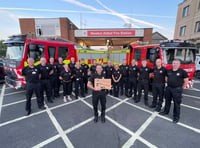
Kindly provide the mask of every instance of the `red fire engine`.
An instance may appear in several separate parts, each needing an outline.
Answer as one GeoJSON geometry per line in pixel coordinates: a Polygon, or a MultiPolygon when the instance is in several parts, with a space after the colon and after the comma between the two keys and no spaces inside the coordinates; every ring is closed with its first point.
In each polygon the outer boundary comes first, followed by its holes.
{"type": "Polygon", "coordinates": [[[175,59],[179,59],[181,62],[181,66],[179,67],[185,70],[186,70],[189,76],[189,82],[186,88],[192,87],[192,80],[194,76],[195,72],[195,56],[197,49],[194,44],[190,43],[186,41],[180,41],[173,40],[169,41],[165,41],[157,45],[148,45],[132,44],[129,46],[130,52],[130,59],[136,59],[138,62],[138,66],[141,66],[141,63],[142,59],[146,59],[148,60],[147,65],[151,67],[152,68],[154,67],[156,59],[159,58],[162,60],[162,65],[168,69],[171,69],[172,67],[172,61],[175,59]]]}
{"type": "Polygon", "coordinates": [[[82,50],[82,47],[72,42],[60,39],[56,40],[46,40],[28,39],[26,35],[16,35],[18,36],[13,36],[8,39],[4,43],[7,47],[7,51],[5,60],[4,61],[4,66],[6,75],[5,77],[5,81],[9,86],[14,88],[17,89],[22,87],[25,86],[25,82],[22,77],[22,68],[28,65],[27,60],[30,57],[34,58],[35,62],[34,64],[35,66],[39,64],[40,64],[40,58],[44,56],[47,60],[51,57],[55,57],[55,63],[57,63],[58,56],[59,57],[63,57],[65,65],[66,63],[67,65],[70,61],[71,57],[75,57],[75,61],[80,60],[80,58],[85,58],[87,64],[91,65],[93,60],[97,58],[97,62],[101,60],[104,64],[107,62],[107,53],[101,52],[96,52],[86,51],[82,50]]]}

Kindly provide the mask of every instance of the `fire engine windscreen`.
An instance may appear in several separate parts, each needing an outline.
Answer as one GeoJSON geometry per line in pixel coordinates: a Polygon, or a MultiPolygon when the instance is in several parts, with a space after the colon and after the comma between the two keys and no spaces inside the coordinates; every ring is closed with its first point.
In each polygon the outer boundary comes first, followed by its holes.
{"type": "Polygon", "coordinates": [[[6,58],[7,59],[21,60],[22,58],[24,46],[24,44],[12,43],[14,44],[6,44],[7,47],[6,58]]]}
{"type": "Polygon", "coordinates": [[[196,50],[195,49],[183,48],[165,48],[163,49],[164,59],[164,63],[167,64],[172,64],[173,60],[176,59],[180,60],[181,64],[194,64],[195,62],[195,54],[196,50]]]}

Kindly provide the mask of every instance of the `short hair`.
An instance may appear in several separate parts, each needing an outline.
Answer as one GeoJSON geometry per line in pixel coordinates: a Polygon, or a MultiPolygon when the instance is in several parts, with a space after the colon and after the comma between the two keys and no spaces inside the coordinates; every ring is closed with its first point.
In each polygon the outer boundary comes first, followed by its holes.
{"type": "Polygon", "coordinates": [[[142,61],[147,61],[147,59],[142,59],[142,61]]]}

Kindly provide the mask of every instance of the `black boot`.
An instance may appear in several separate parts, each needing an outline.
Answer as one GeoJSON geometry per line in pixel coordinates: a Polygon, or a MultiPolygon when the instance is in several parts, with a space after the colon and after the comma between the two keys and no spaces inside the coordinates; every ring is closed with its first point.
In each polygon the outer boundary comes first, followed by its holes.
{"type": "Polygon", "coordinates": [[[98,116],[95,116],[94,118],[94,122],[97,123],[98,121],[98,116]]]}

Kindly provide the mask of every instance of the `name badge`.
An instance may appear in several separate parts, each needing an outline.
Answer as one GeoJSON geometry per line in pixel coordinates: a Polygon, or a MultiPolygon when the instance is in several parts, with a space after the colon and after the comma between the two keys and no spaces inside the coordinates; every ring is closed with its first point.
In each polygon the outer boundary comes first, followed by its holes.
{"type": "Polygon", "coordinates": [[[35,70],[34,72],[33,70],[32,74],[36,74],[35,70]]]}

